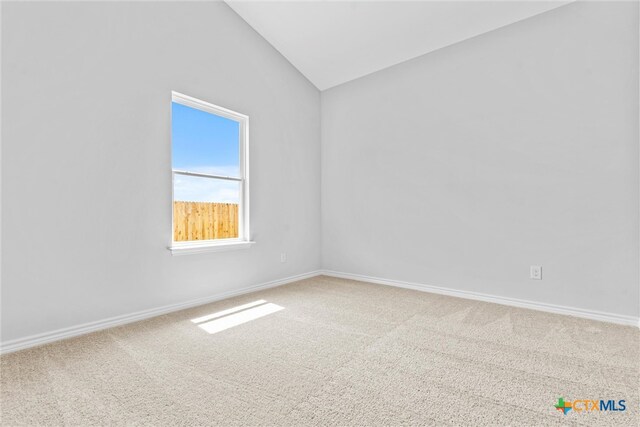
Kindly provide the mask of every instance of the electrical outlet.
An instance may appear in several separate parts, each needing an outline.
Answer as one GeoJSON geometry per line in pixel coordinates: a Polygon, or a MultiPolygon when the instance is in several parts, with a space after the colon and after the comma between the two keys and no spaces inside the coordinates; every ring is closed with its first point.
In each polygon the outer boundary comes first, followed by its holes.
{"type": "Polygon", "coordinates": [[[283,263],[287,261],[287,254],[285,253],[281,253],[280,258],[280,262],[283,263]]]}
{"type": "Polygon", "coordinates": [[[531,266],[530,267],[530,278],[534,280],[542,280],[542,267],[540,266],[533,265],[531,266]]]}

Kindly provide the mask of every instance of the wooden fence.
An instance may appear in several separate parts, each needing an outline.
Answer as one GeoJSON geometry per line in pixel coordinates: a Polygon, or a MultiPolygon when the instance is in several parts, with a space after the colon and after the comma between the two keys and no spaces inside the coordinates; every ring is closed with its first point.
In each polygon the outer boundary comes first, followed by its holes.
{"type": "Polygon", "coordinates": [[[229,238],[238,238],[238,204],[222,203],[193,202],[175,201],[173,218],[174,224],[174,241],[208,240],[212,239],[229,238]]]}

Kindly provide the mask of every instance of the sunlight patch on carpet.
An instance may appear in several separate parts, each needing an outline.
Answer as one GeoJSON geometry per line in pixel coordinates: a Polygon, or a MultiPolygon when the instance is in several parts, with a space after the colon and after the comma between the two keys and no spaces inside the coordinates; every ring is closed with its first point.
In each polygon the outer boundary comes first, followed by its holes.
{"type": "Polygon", "coordinates": [[[259,300],[252,303],[246,304],[198,318],[192,320],[193,323],[199,323],[198,326],[210,334],[216,333],[257,319],[279,311],[285,308],[274,303],[268,303],[263,300],[259,300]]]}

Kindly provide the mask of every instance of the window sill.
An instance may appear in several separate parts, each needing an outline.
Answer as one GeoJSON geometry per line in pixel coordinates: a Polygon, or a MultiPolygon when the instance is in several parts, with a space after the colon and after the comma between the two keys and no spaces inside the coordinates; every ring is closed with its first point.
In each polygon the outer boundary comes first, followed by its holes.
{"type": "Polygon", "coordinates": [[[172,255],[183,255],[210,252],[219,252],[246,249],[250,248],[256,242],[252,241],[234,241],[230,242],[197,242],[199,243],[190,242],[186,244],[175,244],[172,246],[168,247],[172,255]]]}

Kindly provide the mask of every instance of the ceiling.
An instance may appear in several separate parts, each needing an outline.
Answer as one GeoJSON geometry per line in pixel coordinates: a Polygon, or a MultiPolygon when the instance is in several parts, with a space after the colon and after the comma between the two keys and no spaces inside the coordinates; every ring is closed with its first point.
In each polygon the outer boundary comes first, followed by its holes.
{"type": "Polygon", "coordinates": [[[452,44],[527,18],[571,2],[567,1],[365,1],[250,1],[226,0],[230,7],[237,13],[282,54],[321,91],[452,44]]]}

